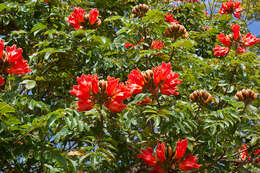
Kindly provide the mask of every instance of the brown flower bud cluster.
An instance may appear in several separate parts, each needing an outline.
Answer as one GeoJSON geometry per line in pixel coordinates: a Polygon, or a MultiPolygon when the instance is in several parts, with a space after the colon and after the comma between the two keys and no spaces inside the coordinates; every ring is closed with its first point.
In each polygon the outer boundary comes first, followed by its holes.
{"type": "Polygon", "coordinates": [[[235,99],[238,101],[242,101],[246,104],[250,104],[252,101],[256,100],[257,96],[257,94],[253,91],[249,89],[244,89],[242,90],[237,92],[235,96],[235,99]]]}
{"type": "Polygon", "coordinates": [[[100,26],[102,22],[101,23],[101,19],[97,18],[96,22],[94,24],[90,24],[89,14],[85,14],[84,16],[84,20],[81,24],[80,22],[81,28],[81,29],[85,30],[86,29],[96,29],[100,26]]]}
{"type": "Polygon", "coordinates": [[[144,88],[155,88],[155,86],[153,78],[153,71],[151,70],[145,70],[147,71],[142,71],[141,73],[144,79],[144,88]]]}
{"type": "Polygon", "coordinates": [[[145,14],[149,11],[149,7],[145,4],[141,4],[134,6],[134,8],[132,10],[132,14],[133,12],[134,17],[139,17],[140,18],[144,16],[145,16],[145,14]]]}
{"type": "Polygon", "coordinates": [[[194,91],[194,92],[190,94],[189,99],[190,97],[190,101],[195,102],[196,102],[203,105],[204,104],[206,104],[212,101],[212,98],[211,93],[210,95],[207,91],[203,90],[198,90],[194,91]]]}
{"type": "Polygon", "coordinates": [[[179,37],[188,38],[189,35],[184,26],[179,24],[173,23],[166,29],[165,34],[165,36],[168,37],[172,38],[173,36],[176,40],[179,37]]]}

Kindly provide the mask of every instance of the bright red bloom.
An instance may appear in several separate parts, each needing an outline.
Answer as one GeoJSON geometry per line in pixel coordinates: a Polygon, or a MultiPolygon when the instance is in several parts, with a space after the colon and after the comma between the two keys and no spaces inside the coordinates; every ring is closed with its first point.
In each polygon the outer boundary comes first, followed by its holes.
{"type": "Polygon", "coordinates": [[[154,166],[154,168],[149,172],[152,173],[167,173],[167,171],[159,165],[158,164],[154,166]]]}
{"type": "Polygon", "coordinates": [[[9,63],[13,63],[19,61],[23,59],[22,54],[23,50],[20,48],[18,48],[17,50],[16,45],[14,45],[10,47],[8,45],[6,48],[6,55],[5,55],[7,60],[9,63]]]}
{"type": "Polygon", "coordinates": [[[227,47],[222,47],[218,45],[217,44],[213,50],[215,53],[214,52],[215,56],[219,56],[218,57],[227,55],[229,52],[229,48],[227,47]]]}
{"type": "Polygon", "coordinates": [[[48,3],[48,0],[46,0],[44,1],[48,3]]]}
{"type": "Polygon", "coordinates": [[[260,149],[259,148],[255,151],[255,155],[259,158],[257,158],[257,162],[260,163],[260,149]]]}
{"type": "Polygon", "coordinates": [[[6,83],[5,82],[3,78],[1,74],[0,77],[0,86],[2,86],[6,83]]]}
{"type": "Polygon", "coordinates": [[[68,18],[67,22],[71,25],[77,30],[80,29],[80,22],[81,24],[84,20],[84,16],[85,10],[80,8],[81,7],[76,7],[75,6],[74,11],[68,18]]]}
{"type": "Polygon", "coordinates": [[[139,154],[138,157],[139,159],[143,159],[148,166],[155,166],[157,161],[156,160],[153,154],[153,149],[149,147],[145,150],[141,150],[142,154],[139,154]]]}
{"type": "Polygon", "coordinates": [[[247,144],[243,144],[245,145],[242,145],[242,149],[239,149],[239,153],[240,151],[239,155],[241,160],[245,161],[248,157],[248,153],[246,149],[247,149],[247,144]],[[242,150],[243,152],[241,152],[242,150]],[[244,150],[245,151],[243,151],[243,150],[244,150]]]}
{"type": "Polygon", "coordinates": [[[156,153],[158,158],[161,163],[163,163],[165,160],[165,142],[161,144],[158,142],[157,144],[157,148],[156,153]]]}
{"type": "Polygon", "coordinates": [[[229,37],[227,37],[222,33],[218,35],[217,36],[218,40],[221,42],[223,42],[221,43],[227,46],[230,46],[231,44],[231,39],[230,41],[229,37]]]}
{"type": "Polygon", "coordinates": [[[165,46],[161,40],[160,41],[154,40],[156,41],[153,41],[151,45],[151,49],[159,49],[159,50],[163,48],[165,46]]]}
{"type": "Polygon", "coordinates": [[[11,74],[22,75],[28,73],[32,71],[33,70],[29,69],[28,65],[28,61],[26,60],[21,59],[21,60],[15,62],[11,67],[6,70],[7,73],[11,74]]]}
{"type": "Polygon", "coordinates": [[[105,102],[105,104],[104,105],[111,111],[109,112],[115,113],[120,112],[128,106],[124,104],[121,102],[113,101],[111,102],[105,102]]]}
{"type": "Polygon", "coordinates": [[[175,154],[175,158],[177,159],[181,159],[185,153],[187,148],[188,143],[188,139],[184,139],[186,140],[180,140],[182,141],[178,140],[176,149],[175,154]]]}
{"type": "Polygon", "coordinates": [[[119,83],[119,79],[116,79],[112,77],[107,76],[107,81],[99,81],[97,75],[87,75],[87,77],[84,73],[81,77],[77,77],[77,79],[78,85],[74,85],[72,90],[70,90],[70,94],[71,94],[79,98],[79,101],[77,102],[78,106],[78,111],[86,111],[92,109],[95,103],[95,101],[99,104],[103,104],[112,112],[119,112],[123,110],[127,106],[122,101],[131,96],[131,92],[130,91],[123,83],[119,83]]]}
{"type": "Polygon", "coordinates": [[[167,22],[171,23],[175,23],[178,24],[179,22],[178,21],[174,19],[174,15],[169,13],[168,11],[167,15],[164,15],[165,18],[167,22]]]}
{"type": "Polygon", "coordinates": [[[257,39],[256,36],[251,34],[251,32],[250,32],[247,34],[242,38],[243,46],[249,47],[252,46],[257,43],[260,42],[260,38],[257,39]]]}
{"type": "Polygon", "coordinates": [[[232,24],[232,28],[233,32],[234,40],[238,40],[238,39],[240,36],[240,26],[236,24],[232,24]]]}
{"type": "Polygon", "coordinates": [[[128,87],[131,91],[134,94],[138,94],[142,92],[144,84],[144,80],[142,75],[140,71],[137,68],[136,70],[132,70],[128,76],[128,81],[126,82],[128,87]]]}
{"type": "Polygon", "coordinates": [[[190,170],[194,168],[198,168],[202,165],[199,165],[195,162],[197,162],[197,158],[196,156],[192,156],[192,154],[188,154],[185,158],[180,164],[179,162],[179,168],[184,171],[186,171],[190,170]]]}
{"type": "Polygon", "coordinates": [[[175,91],[179,88],[175,87],[183,81],[178,79],[178,74],[177,74],[172,71],[171,70],[171,65],[170,63],[166,64],[163,61],[162,64],[163,65],[153,68],[154,82],[156,84],[160,87],[160,90],[162,94],[169,95],[178,95],[179,93],[175,91]]]}
{"type": "Polygon", "coordinates": [[[233,0],[230,0],[227,2],[222,3],[222,6],[219,11],[220,14],[231,14],[233,13],[236,18],[240,18],[241,12],[242,12],[242,8],[240,8],[240,6],[241,2],[235,1],[237,2],[233,2],[233,0]]]}
{"type": "Polygon", "coordinates": [[[89,20],[91,25],[93,25],[96,21],[98,17],[99,13],[99,11],[95,8],[91,10],[90,9],[89,16],[89,20]]]}
{"type": "Polygon", "coordinates": [[[134,45],[130,43],[126,43],[124,44],[125,48],[129,49],[130,48],[134,48],[134,45]]]}
{"type": "Polygon", "coordinates": [[[164,82],[167,78],[170,73],[171,73],[171,66],[170,62],[167,64],[166,65],[163,61],[162,64],[163,65],[160,65],[154,68],[151,69],[153,70],[154,82],[155,84],[159,84],[160,82],[164,82]]]}
{"type": "Polygon", "coordinates": [[[242,47],[238,47],[237,50],[237,54],[246,53],[246,50],[242,47]]]}
{"type": "Polygon", "coordinates": [[[91,110],[93,108],[94,104],[95,104],[93,100],[89,99],[85,100],[80,100],[77,102],[78,108],[77,109],[79,112],[91,110]]]}
{"type": "Polygon", "coordinates": [[[4,46],[4,41],[2,40],[0,40],[0,60],[2,57],[4,52],[3,52],[5,45],[4,46]]]}

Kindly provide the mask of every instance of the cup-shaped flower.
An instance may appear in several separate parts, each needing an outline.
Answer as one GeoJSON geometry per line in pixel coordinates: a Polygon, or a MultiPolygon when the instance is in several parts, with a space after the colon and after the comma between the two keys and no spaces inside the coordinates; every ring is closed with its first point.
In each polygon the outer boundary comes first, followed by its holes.
{"type": "Polygon", "coordinates": [[[186,171],[196,168],[198,168],[202,165],[197,164],[197,157],[192,155],[193,154],[188,154],[183,161],[179,163],[179,168],[184,171],[186,171]]]}
{"type": "Polygon", "coordinates": [[[166,146],[165,142],[161,144],[158,142],[157,145],[157,150],[156,151],[157,157],[162,164],[164,162],[166,158],[165,153],[165,144],[166,146]]]}
{"type": "Polygon", "coordinates": [[[218,40],[224,45],[229,46],[231,45],[231,41],[229,37],[227,37],[222,33],[218,35],[217,36],[218,40]]]}
{"type": "Polygon", "coordinates": [[[177,145],[175,153],[175,158],[177,159],[181,159],[184,155],[186,151],[188,143],[188,139],[182,140],[180,142],[180,138],[177,143],[177,145]]]}
{"type": "Polygon", "coordinates": [[[144,83],[144,79],[141,73],[137,68],[136,70],[132,70],[128,76],[128,81],[126,82],[128,87],[133,94],[137,94],[142,92],[143,90],[144,83]]]}
{"type": "Polygon", "coordinates": [[[157,162],[153,154],[153,149],[149,147],[147,149],[143,150],[141,150],[142,154],[138,154],[138,158],[141,159],[143,159],[145,163],[149,166],[155,166],[157,162]]]}
{"type": "Polygon", "coordinates": [[[5,57],[6,55],[5,59],[10,63],[13,63],[17,61],[19,61],[23,59],[22,54],[23,50],[20,48],[18,48],[17,50],[16,45],[14,45],[10,47],[8,45],[6,48],[6,53],[5,57]]]}
{"type": "Polygon", "coordinates": [[[95,23],[97,20],[99,13],[99,11],[95,8],[89,11],[89,21],[91,25],[95,24],[95,23]]]}
{"type": "Polygon", "coordinates": [[[238,39],[240,36],[240,26],[236,24],[232,24],[232,27],[234,40],[238,40],[238,39]]]}
{"type": "Polygon", "coordinates": [[[250,32],[247,34],[242,38],[243,46],[248,47],[252,46],[257,43],[260,42],[260,38],[257,39],[256,36],[251,34],[251,32],[250,32]]]}
{"type": "Polygon", "coordinates": [[[28,73],[32,71],[33,70],[29,69],[28,62],[27,60],[21,59],[19,61],[15,61],[10,67],[6,69],[6,72],[10,74],[22,75],[28,73]]]}
{"type": "Polygon", "coordinates": [[[221,47],[220,45],[216,45],[214,49],[213,48],[214,54],[215,56],[219,56],[218,57],[227,55],[229,52],[229,48],[227,47],[221,47]]]}
{"type": "Polygon", "coordinates": [[[75,6],[74,11],[68,18],[67,22],[71,25],[77,30],[80,29],[80,22],[81,24],[84,20],[84,16],[85,10],[80,8],[81,7],[76,7],[75,6]]]}
{"type": "Polygon", "coordinates": [[[160,50],[161,49],[165,46],[161,40],[160,41],[154,40],[156,41],[153,41],[151,45],[151,49],[156,49],[160,50]]]}

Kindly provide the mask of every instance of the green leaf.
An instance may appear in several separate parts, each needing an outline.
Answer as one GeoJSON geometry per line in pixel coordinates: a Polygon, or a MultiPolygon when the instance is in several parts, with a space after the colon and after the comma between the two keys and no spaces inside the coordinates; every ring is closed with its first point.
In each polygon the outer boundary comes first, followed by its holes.
{"type": "Polygon", "coordinates": [[[7,113],[10,113],[15,112],[15,109],[9,105],[4,102],[0,102],[0,114],[3,115],[7,113]]]}

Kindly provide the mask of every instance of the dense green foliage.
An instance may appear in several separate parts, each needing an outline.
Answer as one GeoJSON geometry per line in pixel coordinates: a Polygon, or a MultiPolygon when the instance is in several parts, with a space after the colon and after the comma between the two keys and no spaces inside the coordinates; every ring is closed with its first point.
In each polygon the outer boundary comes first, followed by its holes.
{"type": "MultiPolygon", "coordinates": [[[[179,3],[175,6],[167,1],[146,0],[93,0],[89,1],[81,0],[51,0],[47,3],[42,0],[8,0],[0,3],[0,34],[6,45],[10,46],[14,44],[23,49],[23,57],[28,60],[32,72],[25,75],[3,75],[6,83],[2,88],[0,96],[0,172],[76,172],[80,170],[87,172],[123,172],[132,171],[137,165],[146,168],[145,164],[137,156],[141,148],[155,146],[157,142],[165,142],[174,148],[178,139],[189,139],[188,150],[198,157],[198,163],[203,165],[194,172],[258,172],[260,168],[253,151],[259,147],[260,143],[259,99],[246,106],[241,102],[236,101],[234,97],[237,91],[244,89],[251,89],[255,92],[259,92],[259,57],[255,54],[260,47],[259,43],[249,48],[246,53],[237,55],[233,49],[227,56],[217,58],[212,50],[219,42],[216,36],[221,32],[227,35],[232,33],[231,24],[240,24],[242,34],[248,33],[247,24],[248,18],[235,19],[230,15],[221,15],[216,12],[205,16],[205,3],[179,3]],[[150,105],[142,106],[136,104],[140,101],[151,94],[145,93],[134,95],[125,101],[128,107],[119,113],[111,113],[104,106],[102,110],[97,104],[91,111],[81,112],[76,111],[75,97],[68,93],[76,83],[76,77],[84,74],[98,74],[100,79],[106,79],[109,75],[120,79],[125,82],[130,71],[137,68],[143,71],[159,65],[163,62],[171,62],[172,70],[179,74],[179,78],[184,81],[178,85],[179,95],[175,96],[162,95],[150,105]],[[66,22],[66,18],[72,13],[74,7],[81,7],[87,11],[97,7],[102,24],[97,30],[76,30],[66,22]],[[172,13],[177,21],[185,27],[189,34],[187,39],[179,38],[175,40],[164,36],[165,29],[169,26],[164,17],[168,12],[172,13]],[[202,106],[190,101],[189,96],[192,92],[199,89],[207,90],[214,98],[212,102],[202,106]],[[143,18],[133,18],[131,10],[134,5],[145,3],[151,8],[143,18]],[[239,159],[239,149],[244,144],[248,144],[248,153],[255,160],[252,162],[239,159]],[[150,45],[155,40],[162,40],[166,48],[162,49],[151,49],[150,45]],[[136,43],[144,38],[143,45],[138,45],[130,49],[125,48],[124,43],[136,43]]],[[[247,15],[251,17],[254,13],[247,8],[253,4],[249,4],[245,0],[241,7],[248,9],[247,15]]],[[[218,8],[222,5],[216,2],[218,8]]]]}

